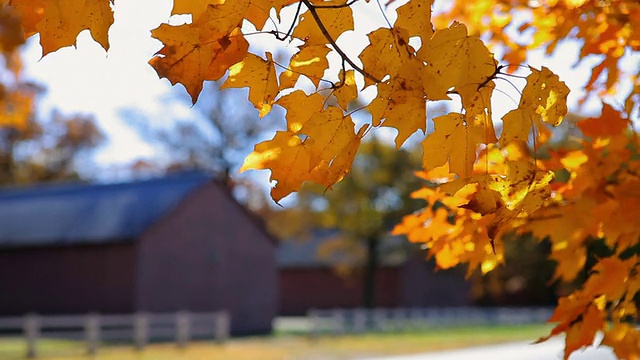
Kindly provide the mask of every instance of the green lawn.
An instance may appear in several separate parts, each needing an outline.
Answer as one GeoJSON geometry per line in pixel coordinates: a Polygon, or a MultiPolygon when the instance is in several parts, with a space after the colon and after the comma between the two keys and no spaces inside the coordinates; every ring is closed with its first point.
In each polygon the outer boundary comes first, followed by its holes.
{"type": "MultiPolygon", "coordinates": [[[[274,336],[234,339],[223,345],[218,345],[208,342],[195,342],[185,349],[177,349],[173,343],[153,344],[141,352],[134,351],[131,346],[109,345],[101,347],[95,359],[102,360],[172,360],[228,359],[232,360],[259,359],[264,360],[279,359],[349,359],[366,356],[406,354],[525,340],[533,341],[546,334],[551,328],[547,325],[527,325],[523,326],[481,326],[438,329],[401,333],[372,333],[360,335],[326,336],[313,340],[303,336],[286,334],[278,334],[274,336]]],[[[84,346],[81,342],[58,340],[43,340],[39,347],[42,358],[52,360],[70,360],[89,359],[83,354],[84,346]]],[[[0,360],[21,359],[24,351],[24,343],[22,339],[0,338],[0,360]]]]}

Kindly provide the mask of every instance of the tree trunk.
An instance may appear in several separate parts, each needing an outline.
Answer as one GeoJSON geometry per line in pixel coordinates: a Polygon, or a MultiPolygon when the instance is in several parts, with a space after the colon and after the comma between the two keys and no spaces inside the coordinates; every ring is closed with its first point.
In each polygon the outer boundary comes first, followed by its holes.
{"type": "Polygon", "coordinates": [[[376,307],[375,296],[375,291],[376,269],[378,266],[377,250],[378,246],[378,237],[372,236],[367,238],[367,260],[364,277],[363,278],[363,307],[370,309],[376,307]]]}

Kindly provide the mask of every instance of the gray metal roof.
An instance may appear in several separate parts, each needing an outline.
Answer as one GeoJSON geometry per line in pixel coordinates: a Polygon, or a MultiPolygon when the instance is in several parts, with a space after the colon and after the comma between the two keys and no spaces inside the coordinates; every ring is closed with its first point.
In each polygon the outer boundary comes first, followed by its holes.
{"type": "Polygon", "coordinates": [[[113,241],[132,240],[178,204],[188,194],[211,179],[209,175],[197,172],[129,183],[107,184],[51,184],[34,186],[23,188],[8,188],[0,191],[0,246],[16,247],[20,246],[89,243],[101,243],[113,241]]]}
{"type": "MultiPolygon", "coordinates": [[[[312,231],[308,239],[288,239],[280,242],[277,251],[276,258],[278,267],[285,269],[290,268],[313,268],[330,267],[339,265],[356,266],[358,261],[354,254],[348,251],[336,251],[327,256],[321,256],[319,250],[326,242],[340,237],[339,231],[335,229],[317,229],[312,231]]],[[[406,243],[405,239],[399,236],[385,235],[381,240],[378,250],[378,257],[381,264],[387,266],[397,266],[403,264],[407,258],[407,252],[404,248],[406,243]]],[[[366,243],[362,242],[360,245],[364,247],[366,243]]]]}

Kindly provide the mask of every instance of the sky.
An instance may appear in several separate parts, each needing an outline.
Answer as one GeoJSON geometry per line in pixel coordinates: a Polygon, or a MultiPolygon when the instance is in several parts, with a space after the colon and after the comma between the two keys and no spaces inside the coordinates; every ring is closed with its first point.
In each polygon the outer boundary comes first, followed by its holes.
{"type": "MultiPolygon", "coordinates": [[[[123,116],[123,110],[133,110],[158,124],[169,124],[176,119],[197,118],[183,87],[179,85],[172,87],[167,79],[159,79],[155,71],[147,62],[162,46],[160,42],[150,37],[150,31],[164,22],[169,22],[172,0],[116,0],[114,5],[115,21],[109,32],[111,46],[107,53],[99,44],[93,42],[88,31],[82,32],[78,38],[76,47],[63,48],[42,58],[37,36],[30,38],[24,53],[25,70],[27,77],[45,86],[48,91],[41,103],[42,114],[55,108],[66,114],[80,113],[94,115],[109,138],[109,143],[95,155],[95,162],[105,166],[129,164],[136,159],[158,157],[158,149],[146,143],[130,125],[131,120],[123,116]]],[[[588,102],[585,108],[578,110],[577,103],[582,94],[578,91],[588,79],[587,67],[573,67],[579,44],[567,41],[553,57],[547,59],[542,52],[531,53],[529,64],[538,68],[543,65],[558,73],[572,90],[569,100],[570,109],[589,114],[597,113],[599,106],[596,102],[588,102]]],[[[375,2],[355,2],[354,12],[360,11],[356,18],[356,31],[347,32],[336,41],[354,60],[366,44],[366,33],[386,24],[375,2]]],[[[503,82],[498,88],[507,94],[496,93],[493,100],[494,115],[497,120],[507,111],[516,106],[519,95],[509,84],[503,82]]],[[[252,50],[261,49],[289,54],[296,50],[295,45],[277,41],[270,35],[248,36],[252,50]]],[[[278,28],[287,28],[293,12],[293,8],[282,14],[283,24],[278,28]]],[[[177,24],[185,21],[185,16],[171,19],[171,24],[177,24]]],[[[261,181],[268,181],[268,171],[260,171],[261,181]]],[[[329,59],[335,64],[338,60],[338,55],[332,52],[329,59]]],[[[363,99],[371,98],[374,93],[370,90],[362,95],[363,99]]],[[[388,10],[390,21],[394,21],[396,11],[388,10]]],[[[514,79],[513,83],[520,88],[524,87],[524,82],[514,79]]],[[[389,139],[394,136],[394,130],[383,132],[389,139]]],[[[248,144],[247,153],[251,150],[253,144],[248,144]]],[[[252,106],[247,102],[237,106],[252,106]]],[[[357,117],[356,122],[366,120],[357,117]]],[[[413,139],[418,139],[421,135],[415,135],[413,139]]]]}

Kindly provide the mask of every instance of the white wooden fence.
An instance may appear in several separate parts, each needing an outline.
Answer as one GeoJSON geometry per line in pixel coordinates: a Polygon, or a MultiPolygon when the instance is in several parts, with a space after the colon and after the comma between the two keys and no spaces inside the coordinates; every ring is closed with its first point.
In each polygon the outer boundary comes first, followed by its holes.
{"type": "Polygon", "coordinates": [[[96,354],[102,341],[125,341],[132,342],[137,349],[141,350],[151,341],[157,339],[174,339],[178,347],[185,347],[193,337],[204,338],[212,338],[219,342],[224,342],[229,338],[230,328],[230,315],[225,311],[202,313],[194,313],[182,311],[175,313],[139,313],[123,315],[103,315],[97,314],[44,316],[32,314],[21,317],[0,318],[0,331],[8,334],[12,332],[23,334],[26,344],[26,357],[33,358],[38,355],[38,340],[44,337],[54,337],[78,339],[84,339],[87,354],[96,354]]]}
{"type": "Polygon", "coordinates": [[[527,324],[540,324],[545,322],[552,316],[553,308],[505,308],[453,307],[451,308],[408,308],[386,309],[353,309],[311,310],[308,314],[310,336],[312,337],[322,334],[362,333],[368,331],[400,331],[417,330],[438,327],[469,325],[504,325],[527,324]]]}

